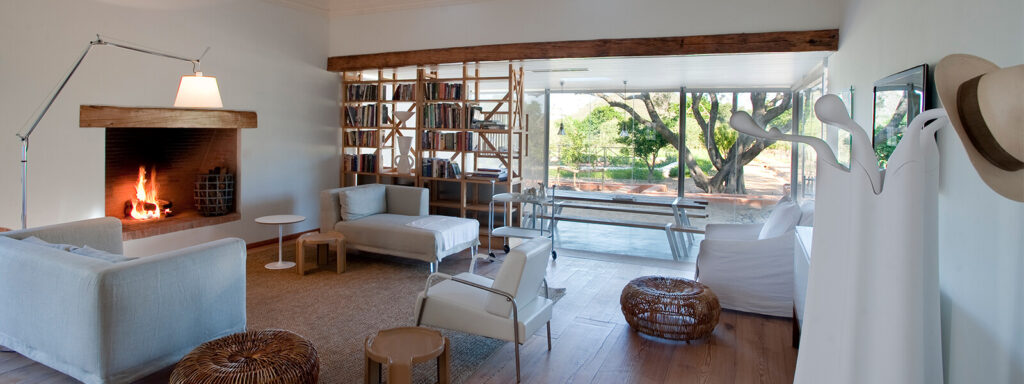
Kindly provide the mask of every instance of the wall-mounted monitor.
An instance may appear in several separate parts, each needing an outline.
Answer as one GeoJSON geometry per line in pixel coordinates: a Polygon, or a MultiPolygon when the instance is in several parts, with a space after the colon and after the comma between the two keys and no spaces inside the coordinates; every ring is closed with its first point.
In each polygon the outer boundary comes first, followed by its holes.
{"type": "Polygon", "coordinates": [[[885,168],[888,159],[903,135],[904,130],[915,117],[927,108],[928,79],[928,66],[924,64],[894,74],[874,82],[874,95],[872,144],[879,161],[879,168],[885,168]]]}

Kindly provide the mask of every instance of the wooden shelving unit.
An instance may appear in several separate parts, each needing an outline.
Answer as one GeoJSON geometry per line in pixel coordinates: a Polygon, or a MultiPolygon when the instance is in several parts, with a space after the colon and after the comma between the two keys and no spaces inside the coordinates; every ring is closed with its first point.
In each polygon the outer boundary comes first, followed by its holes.
{"type": "MultiPolygon", "coordinates": [[[[352,145],[347,136],[343,138],[341,184],[345,186],[373,183],[396,183],[426,187],[431,190],[431,213],[476,218],[486,227],[488,205],[492,192],[492,179],[476,176],[481,169],[507,169],[507,178],[494,181],[494,192],[519,192],[522,188],[523,159],[527,152],[528,129],[523,111],[523,69],[512,64],[498,77],[490,66],[488,75],[482,75],[480,63],[466,63],[456,66],[425,68],[389,68],[341,73],[341,132],[371,131],[377,139],[374,146],[352,145]],[[411,175],[397,175],[394,164],[398,136],[414,137],[411,153],[416,161],[411,175]],[[456,164],[461,171],[458,177],[442,177],[432,174],[423,174],[425,163],[431,159],[439,159],[456,164]],[[370,127],[351,127],[349,114],[355,110],[346,107],[362,108],[368,105],[377,106],[370,127]],[[377,164],[371,169],[353,170],[345,165],[349,155],[376,154],[377,164]],[[366,100],[349,100],[350,87],[376,85],[376,96],[366,100]],[[415,84],[412,100],[393,100],[394,89],[401,84],[415,84]],[[414,118],[400,126],[392,114],[396,110],[415,112],[414,118]],[[459,87],[458,96],[428,93],[428,87],[446,88],[459,87]],[[453,139],[461,142],[453,148],[442,145],[444,140],[454,144],[453,139]],[[423,139],[441,135],[440,142],[423,139]]],[[[514,222],[518,206],[507,211],[501,210],[504,223],[514,222]]]]}

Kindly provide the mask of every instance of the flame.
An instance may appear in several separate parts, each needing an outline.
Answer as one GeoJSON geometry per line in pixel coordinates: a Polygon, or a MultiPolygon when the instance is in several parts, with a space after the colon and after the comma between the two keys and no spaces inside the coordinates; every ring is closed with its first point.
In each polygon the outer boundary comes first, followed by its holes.
{"type": "Polygon", "coordinates": [[[162,212],[158,198],[156,182],[156,171],[154,166],[151,172],[147,187],[146,171],[144,166],[139,166],[138,180],[135,186],[136,192],[135,196],[131,199],[132,205],[131,217],[140,220],[146,220],[160,218],[162,214],[167,212],[162,212]],[[148,204],[151,209],[146,209],[148,204]]]}

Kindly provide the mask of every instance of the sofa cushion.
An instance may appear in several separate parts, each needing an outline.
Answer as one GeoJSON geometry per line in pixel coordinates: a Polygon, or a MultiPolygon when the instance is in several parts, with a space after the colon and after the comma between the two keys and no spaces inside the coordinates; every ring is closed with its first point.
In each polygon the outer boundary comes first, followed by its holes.
{"type": "Polygon", "coordinates": [[[128,257],[118,254],[116,254],[93,248],[87,245],[80,248],[74,248],[69,251],[72,253],[114,263],[137,259],[134,257],[128,257]]]}
{"type": "Polygon", "coordinates": [[[759,234],[758,239],[767,239],[777,237],[782,235],[796,226],[801,217],[801,209],[796,203],[789,201],[781,202],[774,207],[768,219],[763,226],[759,234]]]}
{"type": "Polygon", "coordinates": [[[804,202],[800,206],[801,212],[801,217],[798,224],[800,226],[814,226],[814,214],[815,204],[813,200],[804,202]]]}
{"type": "Polygon", "coordinates": [[[354,245],[393,251],[400,255],[419,255],[431,257],[430,261],[436,260],[436,256],[443,250],[443,240],[440,233],[406,225],[411,222],[423,218],[419,216],[396,215],[383,213],[365,217],[355,221],[343,221],[336,223],[334,229],[346,236],[346,243],[354,245]]]}
{"type": "Polygon", "coordinates": [[[58,244],[50,243],[35,236],[30,236],[21,240],[22,241],[37,245],[53,248],[67,252],[78,247],[68,244],[58,244]]]}
{"type": "Polygon", "coordinates": [[[340,213],[342,220],[347,221],[356,220],[377,214],[385,213],[387,211],[386,206],[386,193],[385,186],[380,184],[371,184],[342,189],[339,193],[340,213]]]}

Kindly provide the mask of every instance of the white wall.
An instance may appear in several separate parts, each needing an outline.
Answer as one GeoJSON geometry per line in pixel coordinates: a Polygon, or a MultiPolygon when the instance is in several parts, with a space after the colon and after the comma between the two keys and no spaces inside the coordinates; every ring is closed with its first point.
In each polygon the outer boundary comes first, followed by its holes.
{"type": "MultiPolygon", "coordinates": [[[[96,33],[187,56],[198,56],[207,45],[213,48],[203,61],[203,72],[217,77],[226,108],[258,111],[259,128],[242,130],[240,206],[242,221],[127,242],[128,254],[144,255],[227,236],[238,236],[249,242],[274,238],[278,229],[253,223],[255,217],[277,213],[294,213],[310,217],[306,222],[286,228],[286,233],[316,228],[318,190],[338,185],[336,76],[324,70],[328,41],[328,19],[325,13],[269,1],[243,0],[126,1],[37,0],[0,2],[0,114],[0,227],[20,227],[20,142],[14,137],[96,33]]],[[[78,127],[78,112],[80,104],[103,104],[133,106],[171,106],[180,76],[192,70],[188,63],[106,47],[96,47],[89,55],[31,139],[29,226],[35,226],[102,216],[104,200],[104,129],[78,127]]]]}
{"type": "Polygon", "coordinates": [[[334,0],[332,4],[330,55],[344,55],[448,47],[523,42],[577,40],[608,38],[651,37],[756,32],[791,31],[837,28],[841,20],[842,0],[783,0],[761,1],[739,0],[701,1],[652,0],[495,0],[428,8],[417,8],[380,13],[350,15],[344,14],[344,7],[348,0],[334,0]]]}
{"type": "MultiPolygon", "coordinates": [[[[941,157],[938,230],[943,332],[943,351],[947,383],[1024,383],[1024,229],[1024,203],[1011,201],[990,190],[973,169],[957,136],[951,129],[939,134],[941,157]]],[[[1024,2],[1017,0],[904,0],[896,2],[881,0],[850,0],[841,29],[839,50],[830,61],[830,87],[834,93],[855,86],[855,119],[864,127],[871,127],[872,85],[876,79],[925,62],[933,67],[945,54],[966,53],[981,56],[1002,66],[1024,64],[1024,2]]],[[[939,105],[933,91],[934,107],[939,105]]]]}

